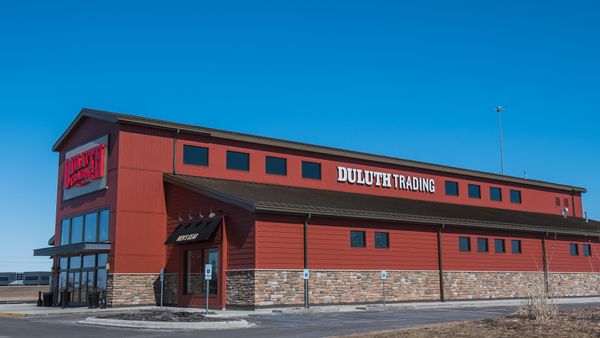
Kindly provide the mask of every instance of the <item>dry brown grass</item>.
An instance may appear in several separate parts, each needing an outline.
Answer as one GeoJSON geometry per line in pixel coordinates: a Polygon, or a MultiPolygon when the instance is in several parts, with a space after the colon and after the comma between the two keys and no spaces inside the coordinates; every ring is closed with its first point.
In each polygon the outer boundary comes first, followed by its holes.
{"type": "Polygon", "coordinates": [[[48,292],[49,288],[48,286],[0,286],[0,302],[10,301],[11,302],[28,302],[37,301],[38,297],[38,291],[48,292]]]}

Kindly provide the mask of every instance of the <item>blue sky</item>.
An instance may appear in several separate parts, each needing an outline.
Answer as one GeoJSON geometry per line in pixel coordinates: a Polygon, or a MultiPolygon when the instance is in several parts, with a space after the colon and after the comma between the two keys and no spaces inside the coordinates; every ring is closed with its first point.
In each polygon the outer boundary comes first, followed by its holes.
{"type": "Polygon", "coordinates": [[[48,269],[49,259],[31,257],[32,249],[45,246],[54,228],[57,173],[57,156],[50,147],[82,107],[96,108],[430,162],[493,172],[499,172],[497,115],[491,109],[498,104],[504,105],[505,168],[507,174],[545,180],[588,187],[584,203],[592,218],[600,218],[600,146],[598,97],[600,92],[600,4],[595,1],[269,1],[186,1],[95,1],[51,2],[5,1],[0,4],[0,101],[3,192],[0,196],[2,219],[0,237],[0,271],[48,269]]]}

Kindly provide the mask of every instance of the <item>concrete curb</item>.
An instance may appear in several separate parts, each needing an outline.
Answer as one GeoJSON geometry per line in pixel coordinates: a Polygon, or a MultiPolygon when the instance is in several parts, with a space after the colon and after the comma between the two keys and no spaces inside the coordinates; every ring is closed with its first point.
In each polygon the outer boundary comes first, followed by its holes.
{"type": "Polygon", "coordinates": [[[0,318],[22,318],[27,317],[27,315],[20,313],[0,313],[0,318]]]}
{"type": "Polygon", "coordinates": [[[126,320],[106,319],[89,317],[84,320],[76,322],[79,324],[105,326],[126,328],[149,329],[160,329],[183,330],[217,330],[243,328],[251,327],[253,325],[244,320],[233,320],[218,322],[169,322],[147,321],[134,321],[126,320]]]}

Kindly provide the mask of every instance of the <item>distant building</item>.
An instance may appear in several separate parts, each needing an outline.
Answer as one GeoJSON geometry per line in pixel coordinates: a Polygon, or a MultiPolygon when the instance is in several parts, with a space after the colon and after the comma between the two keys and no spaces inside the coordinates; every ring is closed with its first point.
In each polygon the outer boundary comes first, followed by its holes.
{"type": "Polygon", "coordinates": [[[33,271],[31,272],[0,272],[0,286],[7,286],[16,281],[23,281],[23,285],[50,285],[50,271],[33,271]]]}

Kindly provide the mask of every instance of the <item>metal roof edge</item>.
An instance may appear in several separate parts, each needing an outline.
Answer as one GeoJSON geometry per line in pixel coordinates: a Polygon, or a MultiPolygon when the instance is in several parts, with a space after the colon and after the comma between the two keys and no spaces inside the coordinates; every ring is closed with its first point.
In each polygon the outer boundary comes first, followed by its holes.
{"type": "Polygon", "coordinates": [[[51,150],[55,152],[59,151],[65,141],[73,130],[78,125],[82,118],[86,117],[90,117],[110,122],[117,122],[118,120],[117,118],[106,112],[102,111],[85,108],[83,108],[67,128],[55,142],[51,150]]]}

